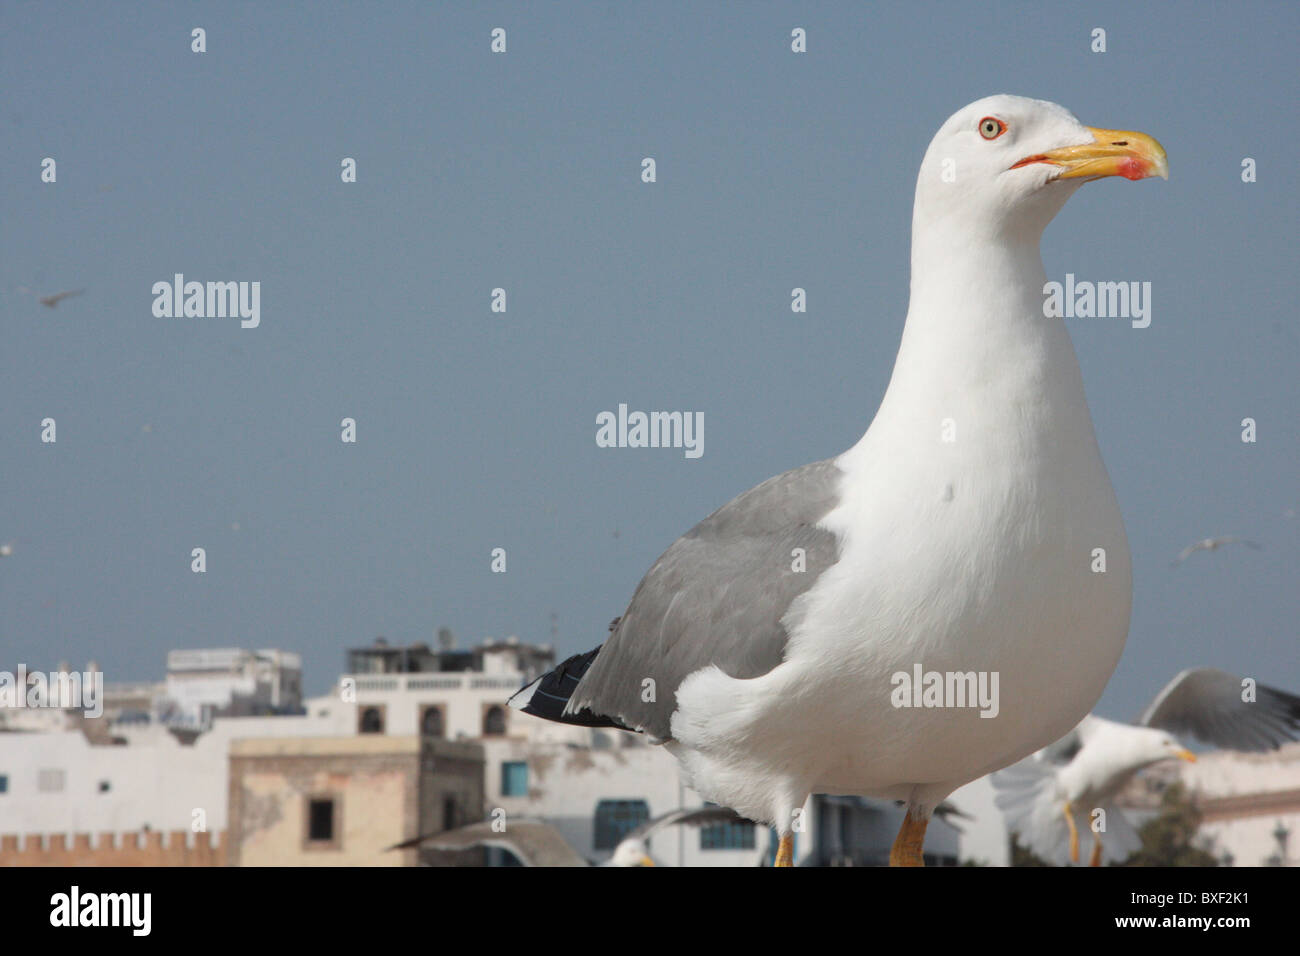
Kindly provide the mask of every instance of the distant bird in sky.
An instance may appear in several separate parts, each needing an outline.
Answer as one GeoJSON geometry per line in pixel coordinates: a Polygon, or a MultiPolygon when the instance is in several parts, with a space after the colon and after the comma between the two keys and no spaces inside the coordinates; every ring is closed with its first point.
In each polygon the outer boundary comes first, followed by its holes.
{"type": "Polygon", "coordinates": [[[13,555],[14,551],[12,543],[5,542],[7,543],[0,544],[0,557],[8,557],[13,555]]]}
{"type": "Polygon", "coordinates": [[[1104,858],[1121,862],[1142,846],[1136,830],[1112,801],[1139,770],[1170,758],[1197,760],[1172,734],[1187,735],[1214,746],[1240,751],[1266,751],[1300,738],[1300,697],[1258,683],[1249,695],[1241,677],[1214,668],[1196,668],[1182,671],[1162,689],[1133,726],[1088,715],[1074,730],[1050,746],[991,777],[1009,831],[1019,834],[1021,843],[1046,862],[1059,865],[1079,861],[1079,832],[1093,829],[1090,866],[1099,866],[1104,858]],[[1104,821],[1104,831],[1093,827],[1093,820],[1104,821]]]}
{"type": "MultiPolygon", "coordinates": [[[[1069,730],[1096,704],[1123,650],[1132,606],[1131,565],[1120,510],[1100,453],[1069,331],[1059,314],[1045,316],[1046,275],[1040,251],[1042,231],[1083,183],[1106,177],[1169,177],[1166,151],[1148,134],[1087,127],[1057,103],[999,94],[967,105],[944,122],[927,149],[917,177],[912,222],[910,301],[894,369],[882,402],[860,440],[846,452],[772,477],[724,505],[676,540],[643,577],[614,631],[601,647],[570,658],[510,698],[516,709],[553,721],[642,732],[676,757],[690,786],[704,798],[778,829],[777,867],[793,866],[794,832],[810,794],[858,795],[905,802],[907,810],[890,855],[891,865],[922,866],[925,831],[934,809],[958,787],[1035,751],[1069,730]],[[978,713],[964,677],[999,680],[998,703],[978,713]],[[1107,555],[1107,574],[1090,573],[1087,558],[1101,547],[1107,555]]],[[[1115,237],[1099,233],[1077,239],[1099,247],[1115,237]]]]}
{"type": "Polygon", "coordinates": [[[1255,550],[1262,550],[1262,546],[1254,541],[1230,535],[1211,538],[1206,538],[1196,542],[1183,549],[1175,560],[1171,562],[1171,567],[1176,567],[1184,561],[1192,554],[1198,551],[1213,551],[1228,544],[1241,543],[1255,550]]]}
{"type": "Polygon", "coordinates": [[[28,294],[37,295],[37,298],[40,303],[50,308],[56,307],[60,301],[64,299],[81,295],[87,290],[84,288],[73,290],[67,290],[44,296],[40,296],[25,287],[20,287],[20,291],[28,294]]]}
{"type": "MultiPolygon", "coordinates": [[[[491,820],[413,838],[386,848],[391,851],[422,846],[433,850],[462,851],[485,847],[492,847],[507,850],[527,866],[586,866],[590,864],[571,847],[557,828],[537,818],[521,818],[508,821],[499,827],[491,820]]],[[[677,809],[648,820],[628,833],[618,844],[606,865],[616,867],[656,866],[647,843],[653,834],[667,827],[678,825],[697,826],[741,821],[733,810],[715,806],[677,809]]]]}

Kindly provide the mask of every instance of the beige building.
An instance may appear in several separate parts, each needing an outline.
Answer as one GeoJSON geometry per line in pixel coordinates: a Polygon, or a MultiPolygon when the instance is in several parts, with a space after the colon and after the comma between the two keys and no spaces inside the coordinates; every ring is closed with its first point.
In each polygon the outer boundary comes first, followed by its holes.
{"type": "Polygon", "coordinates": [[[409,736],[362,735],[349,737],[302,737],[235,740],[230,748],[228,863],[237,866],[272,866],[415,865],[416,850],[386,852],[386,848],[411,837],[481,820],[484,816],[483,753],[480,744],[409,736]]]}
{"type": "Polygon", "coordinates": [[[1198,839],[1202,847],[1219,858],[1221,865],[1252,866],[1300,866],[1300,840],[1290,840],[1300,829],[1300,743],[1289,743],[1274,751],[1251,753],[1220,750],[1200,754],[1196,763],[1170,762],[1153,767],[1132,783],[1124,795],[1132,805],[1144,809],[1157,807],[1161,792],[1176,779],[1187,788],[1201,817],[1198,839]]]}

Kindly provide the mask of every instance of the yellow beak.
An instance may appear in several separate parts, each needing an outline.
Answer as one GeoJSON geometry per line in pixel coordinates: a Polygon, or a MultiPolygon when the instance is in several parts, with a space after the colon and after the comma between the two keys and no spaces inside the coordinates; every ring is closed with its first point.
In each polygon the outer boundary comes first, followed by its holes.
{"type": "Polygon", "coordinates": [[[1197,758],[1195,754],[1186,749],[1182,749],[1175,752],[1175,756],[1183,760],[1190,762],[1196,762],[1197,758]]]}
{"type": "Polygon", "coordinates": [[[1098,178],[1116,175],[1135,181],[1157,175],[1168,180],[1168,164],[1165,149],[1153,138],[1140,132],[1089,128],[1095,138],[1093,143],[1066,147],[1027,157],[1010,168],[1017,168],[1033,163],[1044,163],[1056,166],[1062,170],[1056,178],[1098,178]]]}
{"type": "Polygon", "coordinates": [[[640,865],[644,867],[654,867],[655,865],[654,861],[648,856],[643,856],[641,859],[640,865]]]}

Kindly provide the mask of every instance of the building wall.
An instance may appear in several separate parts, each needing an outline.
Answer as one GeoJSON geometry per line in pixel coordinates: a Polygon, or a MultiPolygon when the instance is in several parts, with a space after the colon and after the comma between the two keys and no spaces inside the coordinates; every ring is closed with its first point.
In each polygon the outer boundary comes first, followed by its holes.
{"type": "Polygon", "coordinates": [[[972,819],[960,819],[960,858],[961,862],[972,861],[991,866],[1008,866],[1010,862],[1010,840],[1002,812],[995,803],[997,793],[989,777],[985,776],[963,786],[950,795],[948,801],[972,819]]]}
{"type": "Polygon", "coordinates": [[[1280,849],[1274,832],[1280,826],[1290,834],[1286,856],[1279,862],[1286,866],[1300,866],[1300,743],[1291,743],[1278,750],[1264,753],[1244,753],[1222,751],[1200,754],[1197,763],[1180,762],[1174,766],[1176,775],[1192,794],[1203,819],[1198,833],[1209,850],[1219,856],[1229,854],[1236,866],[1267,866],[1280,849]]]}
{"type": "Polygon", "coordinates": [[[507,700],[522,685],[518,674],[487,675],[475,672],[368,675],[346,675],[344,679],[354,681],[356,704],[359,711],[371,706],[382,707],[385,717],[385,733],[400,736],[420,734],[420,718],[425,707],[432,705],[442,708],[444,717],[444,736],[448,739],[477,738],[482,735],[484,718],[487,708],[494,706],[504,709],[507,736],[517,735],[520,714],[506,705],[507,700]]]}
{"type": "MultiPolygon", "coordinates": [[[[593,862],[602,862],[612,856],[612,849],[596,849],[594,817],[600,799],[645,799],[651,818],[681,807],[702,806],[704,799],[681,782],[676,760],[661,747],[648,745],[622,732],[600,732],[596,740],[609,745],[599,749],[574,747],[564,743],[542,743],[525,739],[484,740],[488,812],[499,806],[510,816],[540,817],[555,826],[579,854],[593,862]],[[502,763],[519,760],[528,764],[528,796],[508,797],[502,794],[502,763]],[[635,740],[634,746],[623,746],[625,738],[635,740]]],[[[767,828],[756,827],[754,850],[701,850],[698,827],[670,827],[656,833],[650,841],[650,853],[661,864],[677,866],[755,866],[768,849],[767,828]]]]}
{"type": "Polygon", "coordinates": [[[0,837],[0,866],[113,866],[224,866],[226,862],[226,842],[223,834],[151,831],[122,833],[74,834],[69,841],[67,833],[27,834],[21,839],[13,834],[0,837]]]}
{"type": "Polygon", "coordinates": [[[230,761],[230,864],[245,866],[395,866],[415,864],[416,850],[388,851],[388,847],[418,834],[442,830],[445,802],[448,798],[476,807],[482,804],[482,754],[475,745],[381,735],[349,737],[252,739],[233,742],[230,761]],[[307,841],[307,801],[322,796],[337,800],[336,839],[326,847],[307,841]]]}
{"type": "Polygon", "coordinates": [[[217,718],[212,729],[187,746],[161,726],[117,727],[112,731],[128,743],[116,746],[93,746],[79,730],[63,730],[47,733],[0,733],[0,775],[7,777],[7,792],[0,794],[0,834],[152,830],[191,830],[197,820],[211,832],[227,827],[228,758],[231,741],[243,737],[320,736],[351,733],[355,722],[354,707],[326,698],[313,701],[307,717],[217,718]],[[61,771],[64,786],[55,792],[40,790],[40,771],[61,771]]]}

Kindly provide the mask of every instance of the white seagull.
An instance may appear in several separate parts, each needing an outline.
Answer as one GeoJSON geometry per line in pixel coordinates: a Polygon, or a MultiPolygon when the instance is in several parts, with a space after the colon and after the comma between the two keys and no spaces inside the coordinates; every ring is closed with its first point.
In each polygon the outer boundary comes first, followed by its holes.
{"type": "MultiPolygon", "coordinates": [[[[405,849],[420,846],[442,851],[463,851],[485,847],[493,847],[507,850],[526,866],[583,866],[590,865],[568,843],[558,829],[541,819],[523,818],[498,825],[487,821],[413,838],[391,846],[387,850],[405,849]]],[[[718,805],[677,809],[646,821],[631,831],[619,842],[609,860],[603,865],[614,867],[640,867],[658,865],[649,850],[649,839],[659,830],[676,825],[698,826],[737,822],[742,819],[732,810],[718,805]]]]}
{"type": "Polygon", "coordinates": [[[1212,538],[1206,538],[1196,542],[1183,549],[1175,560],[1171,562],[1171,567],[1176,567],[1198,550],[1213,551],[1225,545],[1236,543],[1241,543],[1255,550],[1262,550],[1262,545],[1251,540],[1229,535],[1212,538]]]}
{"type": "Polygon", "coordinates": [[[1130,822],[1112,801],[1138,771],[1174,757],[1194,762],[1197,758],[1172,735],[1187,735],[1214,746],[1241,751],[1266,751],[1300,737],[1300,697],[1263,685],[1246,685],[1239,677],[1215,668],[1184,669],[1162,689],[1133,726],[1089,715],[1065,737],[1015,765],[991,775],[1009,831],[1017,833],[1025,846],[1046,862],[1062,865],[1079,862],[1079,832],[1092,829],[1091,866],[1099,866],[1104,859],[1122,861],[1141,847],[1141,841],[1130,822]]]}
{"type": "MultiPolygon", "coordinates": [[[[851,794],[905,802],[908,808],[890,863],[921,866],[925,829],[933,809],[956,788],[1041,748],[1073,727],[1097,701],[1124,647],[1131,605],[1131,563],[1119,508],[1097,445],[1074,350],[1062,319],[1043,315],[1046,277],[1038,246],[1042,231],[1082,183],[1107,176],[1168,177],[1165,151],[1145,134],[1086,127],[1058,104],[999,94],[955,112],[940,128],[921,161],[913,213],[910,304],[894,371],[881,405],[863,438],[843,454],[778,475],[732,500],[672,544],[646,574],[604,646],[569,659],[516,694],[511,705],[549,720],[642,731],[676,756],[690,785],[706,799],[775,827],[780,836],[777,866],[792,866],[793,832],[810,793],[851,794]],[[977,684],[996,698],[992,706],[974,707],[977,684]]],[[[1125,242],[1124,229],[1096,241],[1125,242]]]]}

